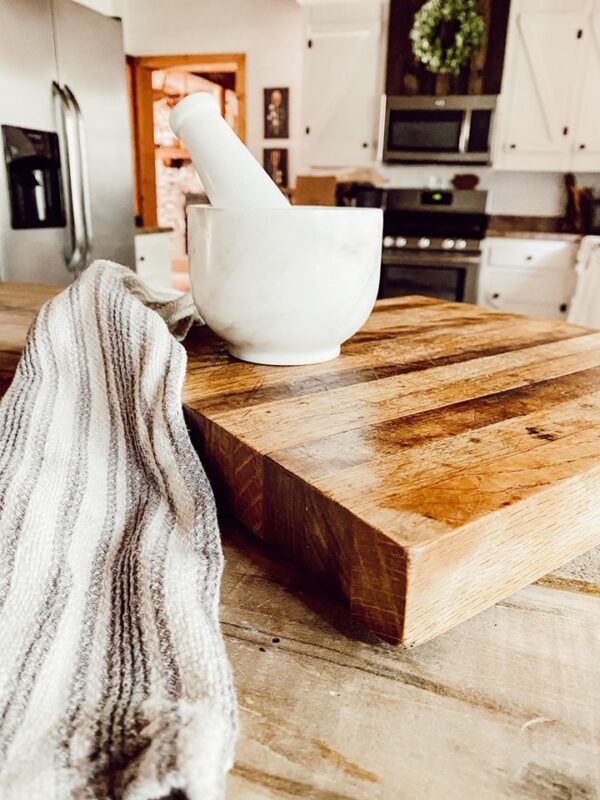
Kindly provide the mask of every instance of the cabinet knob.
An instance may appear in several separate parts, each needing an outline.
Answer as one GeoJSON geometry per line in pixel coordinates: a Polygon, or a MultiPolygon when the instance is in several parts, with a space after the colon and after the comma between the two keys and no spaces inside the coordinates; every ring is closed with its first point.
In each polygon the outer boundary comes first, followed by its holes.
{"type": "Polygon", "coordinates": [[[367,148],[368,147],[368,143],[367,142],[363,142],[362,145],[363,148],[367,148]]]}
{"type": "Polygon", "coordinates": [[[533,256],[531,255],[527,255],[525,259],[528,263],[529,262],[533,260],[533,256]]]}
{"type": "Polygon", "coordinates": [[[501,295],[497,292],[494,292],[492,295],[492,299],[498,299],[500,296],[501,295]]]}
{"type": "Polygon", "coordinates": [[[568,308],[568,306],[566,303],[562,303],[561,305],[560,303],[559,310],[562,314],[563,313],[567,312],[568,308]]]}
{"type": "Polygon", "coordinates": [[[586,148],[586,144],[583,143],[579,145],[579,149],[582,150],[584,150],[586,148]]]}
{"type": "Polygon", "coordinates": [[[510,149],[516,149],[516,144],[512,143],[509,145],[510,149]]]}

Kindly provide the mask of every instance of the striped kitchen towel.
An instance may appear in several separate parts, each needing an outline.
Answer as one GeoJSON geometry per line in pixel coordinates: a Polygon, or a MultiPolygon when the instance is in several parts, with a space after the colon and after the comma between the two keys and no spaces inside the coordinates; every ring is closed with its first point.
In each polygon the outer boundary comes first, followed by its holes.
{"type": "Polygon", "coordinates": [[[109,262],[96,262],[73,284],[42,308],[32,327],[14,380],[0,404],[0,799],[5,800],[97,800],[101,798],[205,800],[222,797],[226,771],[231,768],[237,721],[231,676],[218,621],[218,601],[223,559],[212,491],[185,427],[180,397],[187,356],[167,326],[183,335],[190,323],[191,306],[182,301],[157,304],[131,271],[109,262]]]}

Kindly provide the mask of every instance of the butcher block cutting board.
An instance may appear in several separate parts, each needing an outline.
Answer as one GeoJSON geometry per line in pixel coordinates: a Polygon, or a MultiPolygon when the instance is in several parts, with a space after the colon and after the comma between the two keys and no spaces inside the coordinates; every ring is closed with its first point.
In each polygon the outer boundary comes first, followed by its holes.
{"type": "Polygon", "coordinates": [[[352,612],[381,637],[403,646],[412,646],[440,634],[600,542],[600,334],[559,321],[534,320],[462,304],[411,296],[380,301],[364,328],[343,346],[339,360],[303,367],[262,367],[233,360],[209,329],[197,329],[187,343],[189,365],[183,399],[191,429],[214,487],[241,522],[262,539],[344,596],[352,612]]]}
{"type": "MultiPolygon", "coordinates": [[[[305,367],[268,367],[243,363],[228,356],[224,343],[206,328],[195,328],[186,342],[189,366],[182,398],[191,431],[217,493],[247,527],[289,559],[304,566],[328,588],[342,593],[353,613],[379,635],[402,646],[416,645],[446,630],[600,543],[600,334],[558,321],[533,320],[461,304],[416,297],[380,301],[364,328],[344,346],[339,360],[305,367]]],[[[5,283],[0,288],[0,394],[12,377],[30,324],[41,303],[58,292],[57,288],[5,283]]]]}

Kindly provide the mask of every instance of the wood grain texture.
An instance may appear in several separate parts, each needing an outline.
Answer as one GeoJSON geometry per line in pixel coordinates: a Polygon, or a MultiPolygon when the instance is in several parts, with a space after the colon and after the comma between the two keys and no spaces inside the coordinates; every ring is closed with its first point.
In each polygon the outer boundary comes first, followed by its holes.
{"type": "Polygon", "coordinates": [[[560,322],[533,320],[466,305],[421,298],[396,298],[380,302],[366,325],[344,348],[339,360],[314,366],[287,368],[257,366],[234,361],[209,331],[198,331],[188,345],[189,367],[183,402],[213,482],[233,513],[258,536],[345,598],[352,612],[380,636],[405,648],[429,640],[600,542],[600,511],[593,499],[600,487],[600,334],[560,322]]]}
{"type": "MultiPolygon", "coordinates": [[[[353,613],[384,639],[406,647],[429,640],[600,542],[600,509],[594,499],[600,489],[600,334],[559,321],[534,320],[467,305],[424,298],[396,298],[380,302],[362,330],[346,345],[337,361],[301,367],[267,367],[235,361],[209,329],[195,329],[186,344],[189,360],[183,399],[188,422],[210,477],[223,503],[243,524],[293,562],[303,566],[329,590],[343,595],[353,613]]],[[[47,289],[16,289],[4,304],[12,313],[1,339],[16,348],[34,308],[48,295],[47,289]]]]}
{"type": "Polygon", "coordinates": [[[300,571],[273,558],[229,522],[224,522],[225,565],[221,617],[233,669],[240,710],[242,732],[228,786],[227,800],[275,800],[301,798],[320,800],[401,800],[408,798],[443,800],[595,800],[600,794],[600,597],[600,547],[534,586],[529,586],[434,640],[408,651],[380,643],[300,571]],[[583,574],[585,579],[571,579],[570,574],[583,574]]]}
{"type": "Polygon", "coordinates": [[[27,332],[42,304],[62,290],[58,287],[44,286],[33,284],[21,284],[9,282],[0,282],[0,397],[4,394],[12,379],[23,349],[27,332]]]}
{"type": "Polygon", "coordinates": [[[143,226],[154,226],[158,225],[154,133],[152,74],[151,70],[140,66],[136,57],[127,56],[128,73],[130,77],[129,84],[131,88],[130,97],[131,126],[133,141],[135,199],[136,217],[143,226]]]}
{"type": "Polygon", "coordinates": [[[527,238],[547,240],[558,240],[579,242],[583,235],[566,230],[565,217],[552,217],[509,215],[490,215],[487,237],[527,238]]]}
{"type": "MultiPolygon", "coordinates": [[[[221,520],[226,561],[222,584],[221,621],[233,670],[240,709],[241,731],[234,767],[227,784],[227,800],[398,800],[405,797],[432,800],[479,800],[490,797],[511,800],[595,800],[600,794],[600,547],[593,550],[419,648],[406,651],[381,643],[327,594],[327,586],[277,558],[230,519],[221,520]]],[[[0,364],[8,381],[38,306],[58,289],[0,283],[0,364]]],[[[190,374],[205,370],[213,397],[227,389],[216,373],[228,359],[221,344],[207,341],[193,333],[195,355],[190,374]]],[[[397,440],[409,449],[443,439],[444,409],[428,423],[424,417],[413,433],[397,440]]],[[[356,465],[368,456],[369,441],[349,431],[338,445],[341,464],[356,465]]],[[[483,429],[511,418],[511,407],[496,396],[477,417],[483,429]]],[[[552,380],[544,387],[544,404],[569,403],[571,374],[556,386],[552,380]]],[[[527,414],[539,385],[535,383],[518,394],[521,415],[527,414]]],[[[467,405],[457,409],[451,435],[459,435],[473,409],[467,405]]],[[[594,376],[579,377],[576,392],[585,399],[594,376]]],[[[378,447],[388,439],[389,428],[374,431],[378,447]]],[[[538,338],[549,330],[548,323],[532,324],[538,338]]],[[[249,365],[234,362],[241,382],[249,365]]],[[[295,387],[307,390],[309,378],[298,378],[295,387]]],[[[570,333],[566,326],[553,329],[555,336],[570,333]]],[[[263,377],[263,386],[277,387],[277,381],[263,377]]]]}

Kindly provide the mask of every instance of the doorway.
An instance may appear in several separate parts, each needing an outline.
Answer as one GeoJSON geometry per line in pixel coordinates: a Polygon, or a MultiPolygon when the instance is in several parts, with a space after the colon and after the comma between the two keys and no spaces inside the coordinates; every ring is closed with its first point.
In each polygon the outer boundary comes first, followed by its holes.
{"type": "Polygon", "coordinates": [[[186,233],[186,208],[188,204],[208,202],[203,187],[182,142],[173,135],[168,122],[170,111],[184,96],[199,91],[212,91],[219,103],[223,115],[243,142],[246,134],[245,54],[211,54],[128,57],[134,161],[134,205],[137,225],[145,229],[170,229],[170,246],[172,281],[174,288],[187,290],[189,286],[186,233]]]}

